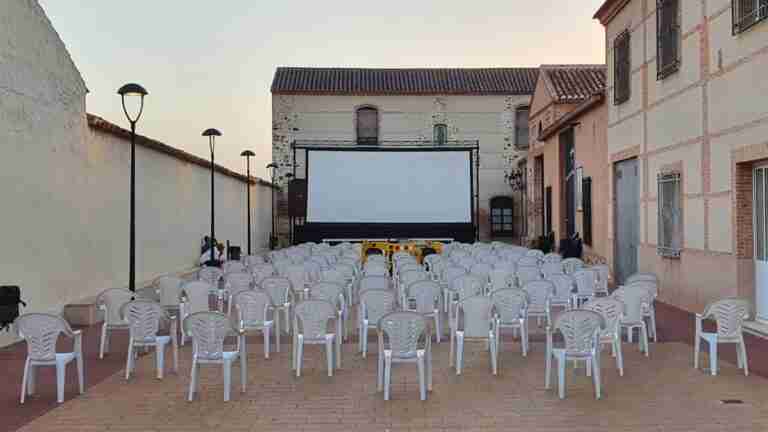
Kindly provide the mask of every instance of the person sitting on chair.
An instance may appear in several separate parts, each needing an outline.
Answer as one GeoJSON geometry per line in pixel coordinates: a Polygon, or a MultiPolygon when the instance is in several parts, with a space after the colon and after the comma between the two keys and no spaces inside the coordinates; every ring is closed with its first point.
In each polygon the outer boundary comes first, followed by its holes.
{"type": "Polygon", "coordinates": [[[212,243],[216,245],[216,247],[205,250],[200,257],[199,264],[207,266],[220,266],[223,260],[224,254],[224,244],[218,243],[214,240],[212,243]],[[213,251],[213,255],[211,255],[211,251],[213,251]]]}

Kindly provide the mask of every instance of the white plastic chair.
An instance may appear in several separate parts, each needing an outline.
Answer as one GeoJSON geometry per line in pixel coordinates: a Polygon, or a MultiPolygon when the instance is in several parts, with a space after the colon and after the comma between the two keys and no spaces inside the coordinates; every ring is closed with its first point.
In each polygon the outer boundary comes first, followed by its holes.
{"type": "Polygon", "coordinates": [[[241,292],[251,290],[253,287],[253,277],[250,273],[244,272],[234,272],[225,274],[225,290],[228,296],[227,314],[231,314],[233,305],[232,305],[234,297],[241,292]]]}
{"type": "Polygon", "coordinates": [[[340,284],[332,282],[319,282],[311,286],[310,291],[310,298],[325,300],[337,305],[342,331],[338,336],[347,339],[348,326],[347,321],[349,318],[349,305],[345,298],[344,291],[344,287],[340,284]]]}
{"type": "Polygon", "coordinates": [[[267,277],[261,281],[260,289],[268,293],[273,303],[272,307],[275,331],[275,343],[276,351],[280,353],[282,328],[281,322],[285,323],[285,330],[291,332],[291,308],[297,296],[292,290],[290,280],[283,277],[267,277]],[[282,322],[280,316],[282,312],[283,317],[282,322]]]}
{"type": "Polygon", "coordinates": [[[358,292],[374,289],[384,289],[388,290],[392,289],[391,279],[387,276],[381,275],[367,275],[359,279],[358,283],[358,292]]]}
{"type": "Polygon", "coordinates": [[[285,268],[285,272],[283,276],[289,279],[293,290],[298,294],[306,298],[308,291],[308,286],[310,282],[310,277],[307,270],[303,264],[293,264],[285,268]]]}
{"type": "Polygon", "coordinates": [[[79,389],[80,394],[84,394],[84,374],[82,350],[82,334],[80,330],[72,330],[68,323],[58,316],[50,314],[36,313],[28,313],[17,318],[15,322],[19,336],[25,339],[27,344],[27,356],[25,362],[21,390],[20,403],[24,404],[26,394],[31,395],[35,394],[36,374],[36,368],[43,366],[55,366],[57,382],[57,403],[64,403],[64,393],[66,365],[72,361],[76,361],[79,389]],[[60,334],[74,339],[73,351],[60,353],[56,351],[56,344],[60,334]]]}
{"type": "Polygon", "coordinates": [[[444,312],[449,312],[449,308],[451,296],[451,286],[454,280],[459,277],[467,274],[467,270],[462,267],[453,265],[450,265],[443,268],[441,279],[441,283],[443,290],[444,312]]]}
{"type": "Polygon", "coordinates": [[[353,290],[353,283],[352,278],[349,278],[347,274],[336,267],[326,269],[321,272],[320,279],[321,282],[332,282],[341,285],[344,289],[344,294],[349,303],[352,304],[353,290]]]}
{"type": "Polygon", "coordinates": [[[528,283],[534,281],[541,280],[542,276],[540,268],[537,266],[522,265],[518,265],[516,272],[517,287],[522,288],[528,283]]]}
{"type": "Polygon", "coordinates": [[[625,306],[623,319],[620,322],[620,328],[627,330],[627,338],[629,343],[632,343],[634,328],[640,328],[640,350],[645,353],[645,356],[649,356],[648,329],[647,325],[644,320],[643,310],[648,307],[652,299],[652,294],[646,289],[639,287],[624,287],[622,286],[613,292],[612,297],[621,301],[625,306]]]}
{"type": "Polygon", "coordinates": [[[600,345],[607,344],[611,346],[611,355],[616,358],[616,364],[620,376],[624,376],[623,357],[621,343],[621,338],[620,323],[623,318],[624,304],[615,298],[609,297],[604,297],[591,300],[582,307],[586,310],[590,310],[599,313],[605,321],[605,327],[600,333],[600,345]]]}
{"type": "Polygon", "coordinates": [[[430,280],[420,280],[410,284],[407,289],[407,299],[403,306],[406,309],[414,310],[423,315],[425,318],[434,320],[434,332],[437,344],[441,342],[442,327],[441,326],[441,289],[439,284],[430,280]],[[410,309],[410,299],[413,299],[415,309],[410,309]]]}
{"type": "Polygon", "coordinates": [[[392,363],[417,363],[420,394],[420,400],[426,400],[428,391],[432,391],[432,366],[431,337],[426,318],[417,312],[407,311],[396,311],[388,314],[381,318],[378,325],[379,330],[378,335],[379,354],[378,359],[377,387],[379,391],[383,390],[385,401],[390,399],[392,363]]]}
{"type": "Polygon", "coordinates": [[[696,330],[694,352],[694,368],[699,369],[699,355],[701,340],[707,341],[709,348],[710,371],[713,376],[717,375],[718,367],[718,356],[717,345],[724,343],[733,343],[737,344],[736,350],[737,354],[737,366],[743,369],[745,377],[749,375],[747,353],[743,333],[743,322],[752,316],[752,306],[750,302],[744,299],[736,298],[726,298],[707,305],[701,314],[696,313],[696,330]],[[716,321],[717,329],[714,333],[703,331],[703,320],[711,318],[716,321]]]}
{"type": "Polygon", "coordinates": [[[178,316],[179,312],[179,305],[181,301],[181,293],[184,280],[180,278],[172,276],[162,276],[155,280],[155,287],[159,294],[159,302],[164,309],[170,313],[178,316]]]}
{"type": "MultiPolygon", "coordinates": [[[[484,295],[485,284],[481,279],[473,275],[465,274],[454,279],[451,283],[449,294],[449,327],[450,331],[449,335],[452,348],[455,342],[454,340],[456,332],[458,329],[458,305],[466,299],[471,297],[484,295]]],[[[452,349],[449,355],[449,365],[454,366],[454,350],[452,349]]]]}
{"type": "Polygon", "coordinates": [[[542,263],[540,271],[545,279],[549,278],[549,276],[556,274],[563,274],[565,273],[562,267],[562,261],[552,261],[548,262],[546,261],[542,263]]]}
{"type": "Polygon", "coordinates": [[[210,286],[210,293],[217,296],[217,306],[219,311],[223,311],[224,290],[220,283],[224,275],[223,271],[217,267],[209,266],[203,266],[198,272],[198,280],[200,281],[207,282],[210,286]]]}
{"type": "Polygon", "coordinates": [[[171,316],[157,303],[149,300],[139,299],[125,304],[121,307],[120,314],[129,327],[129,338],[125,377],[127,381],[135,370],[139,348],[148,347],[155,347],[156,357],[157,378],[163,380],[165,349],[171,343],[173,358],[173,371],[178,372],[178,359],[177,320],[175,316],[171,316]],[[158,335],[162,322],[170,323],[169,335],[158,335]]]}
{"type": "Polygon", "coordinates": [[[595,389],[595,399],[601,399],[601,377],[599,349],[599,340],[601,331],[605,328],[605,321],[599,313],[590,310],[579,309],[562,312],[555,321],[553,326],[547,326],[547,332],[545,374],[545,389],[551,389],[551,368],[552,357],[558,360],[558,393],[560,399],[564,399],[566,392],[566,364],[567,360],[580,361],[586,361],[587,366],[592,368],[591,373],[595,389]],[[553,342],[553,332],[560,332],[563,337],[564,345],[560,348],[555,348],[553,342]]]}
{"type": "Polygon", "coordinates": [[[572,276],[562,273],[558,274],[552,274],[545,278],[554,284],[554,293],[549,304],[551,308],[560,307],[564,308],[566,310],[570,310],[572,307],[572,303],[575,285],[575,282],[572,276]]]}
{"type": "Polygon", "coordinates": [[[544,318],[547,326],[551,326],[551,300],[555,290],[555,286],[551,281],[545,280],[537,280],[526,283],[522,288],[528,295],[528,305],[527,314],[528,318],[537,317],[537,325],[541,326],[541,319],[544,318]]]}
{"type": "Polygon", "coordinates": [[[596,293],[608,296],[609,292],[608,286],[610,277],[610,269],[608,265],[604,264],[598,264],[590,267],[590,269],[596,272],[597,276],[597,284],[596,293]]]}
{"type": "Polygon", "coordinates": [[[489,274],[489,291],[491,294],[496,291],[500,290],[514,287],[516,282],[515,276],[514,272],[507,269],[493,269],[489,274]]]}
{"type": "Polygon", "coordinates": [[[575,281],[576,291],[573,296],[573,305],[577,308],[583,303],[595,298],[598,286],[597,279],[597,272],[596,272],[589,268],[583,268],[572,273],[571,275],[575,281]]]}
{"type": "Polygon", "coordinates": [[[368,332],[372,329],[378,330],[378,324],[380,319],[385,315],[395,310],[396,301],[395,294],[392,290],[380,289],[369,289],[360,292],[360,302],[358,306],[358,332],[359,336],[358,349],[362,354],[363,359],[367,357],[368,343],[368,332]]]}
{"type": "Polygon", "coordinates": [[[430,279],[428,273],[422,270],[418,269],[412,270],[407,270],[403,272],[400,276],[398,283],[398,292],[401,304],[403,309],[405,309],[407,304],[406,301],[407,292],[407,288],[413,283],[417,281],[425,281],[430,279]]]}
{"type": "Polygon", "coordinates": [[[227,261],[222,264],[222,269],[225,274],[230,273],[238,273],[247,271],[245,264],[239,261],[227,261]]]}
{"type": "Polygon", "coordinates": [[[658,285],[659,281],[658,277],[655,273],[647,272],[639,272],[628,276],[624,282],[624,285],[628,285],[634,282],[641,281],[648,281],[656,283],[658,285]]]}
{"type": "MultiPolygon", "coordinates": [[[[183,285],[182,290],[182,301],[179,307],[179,311],[182,321],[192,314],[199,312],[206,312],[210,310],[210,294],[212,290],[212,286],[208,283],[204,281],[191,281],[183,285]]],[[[185,332],[186,327],[182,325],[181,345],[184,345],[188,335],[185,332]]]]}
{"type": "Polygon", "coordinates": [[[564,259],[561,263],[563,269],[565,273],[570,275],[583,268],[584,264],[582,260],[574,257],[575,258],[568,258],[564,259]]]}
{"type": "Polygon", "coordinates": [[[389,272],[386,263],[380,262],[368,261],[365,266],[363,272],[365,276],[388,276],[389,272]]]}
{"type": "Polygon", "coordinates": [[[492,267],[490,264],[483,262],[478,262],[471,267],[469,273],[478,276],[486,282],[488,282],[490,273],[492,271],[492,267]]]}
{"type": "Polygon", "coordinates": [[[109,333],[114,330],[128,330],[128,325],[122,318],[120,314],[120,309],[125,303],[130,302],[136,294],[127,289],[115,288],[102,291],[97,297],[96,302],[97,307],[103,312],[104,320],[101,326],[101,332],[99,358],[103,359],[105,353],[109,352],[109,333]]]}
{"type": "Polygon", "coordinates": [[[305,344],[316,344],[325,345],[328,371],[328,376],[333,376],[334,366],[334,356],[336,361],[336,367],[341,368],[341,321],[338,315],[338,309],[331,302],[324,300],[310,299],[298,303],[295,307],[293,326],[293,366],[297,377],[301,376],[303,360],[303,350],[305,344]],[[328,328],[331,321],[336,321],[335,332],[329,332],[328,328]]]}
{"type": "Polygon", "coordinates": [[[254,284],[258,286],[262,280],[268,277],[273,276],[277,273],[273,265],[269,264],[258,264],[260,265],[250,266],[249,270],[253,278],[254,284]]]}
{"type": "Polygon", "coordinates": [[[528,294],[523,290],[514,288],[505,289],[494,291],[491,296],[495,312],[495,324],[494,329],[496,333],[496,342],[498,346],[497,353],[501,351],[502,341],[500,333],[500,328],[510,328],[514,331],[520,331],[521,347],[523,357],[527,356],[529,344],[528,321],[527,311],[528,303],[528,294]]]}
{"type": "Polygon", "coordinates": [[[452,339],[451,349],[455,350],[456,366],[456,374],[461,375],[463,364],[465,340],[484,341],[489,351],[492,373],[497,376],[498,346],[496,336],[497,332],[494,327],[493,306],[492,300],[486,296],[474,296],[465,299],[458,304],[457,323],[455,330],[455,346],[452,339]]]}
{"type": "Polygon", "coordinates": [[[263,290],[248,290],[237,293],[233,299],[237,311],[238,323],[238,328],[245,334],[251,331],[258,331],[262,332],[264,343],[264,355],[265,359],[269,359],[270,351],[270,334],[275,322],[274,316],[278,315],[273,306],[273,301],[267,292],[263,290]]]}
{"type": "Polygon", "coordinates": [[[199,366],[205,364],[220,364],[223,368],[224,392],[224,402],[229,401],[231,392],[231,375],[232,365],[239,357],[241,376],[241,391],[245,394],[247,379],[247,358],[246,343],[244,332],[235,327],[228,316],[220,312],[212,312],[208,311],[194,313],[186,317],[183,322],[183,327],[186,334],[191,335],[193,343],[193,353],[188,401],[192,401],[199,385],[199,366]],[[238,339],[238,350],[224,351],[224,343],[226,336],[236,335],[238,339]]]}

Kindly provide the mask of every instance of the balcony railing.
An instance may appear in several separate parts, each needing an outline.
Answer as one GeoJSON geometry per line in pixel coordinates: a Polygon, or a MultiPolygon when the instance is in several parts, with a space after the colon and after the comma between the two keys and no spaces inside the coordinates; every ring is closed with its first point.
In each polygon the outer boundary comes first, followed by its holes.
{"type": "Polygon", "coordinates": [[[365,142],[360,142],[353,140],[333,140],[306,139],[302,140],[296,140],[292,143],[292,147],[296,149],[399,149],[423,149],[427,148],[438,149],[460,149],[473,150],[479,148],[479,140],[450,140],[442,142],[427,140],[381,140],[375,143],[365,142]]]}

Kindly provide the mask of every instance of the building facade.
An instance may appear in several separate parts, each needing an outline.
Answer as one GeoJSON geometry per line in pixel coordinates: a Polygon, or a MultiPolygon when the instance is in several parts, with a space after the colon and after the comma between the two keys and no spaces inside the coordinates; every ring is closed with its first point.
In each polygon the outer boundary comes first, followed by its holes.
{"type": "Polygon", "coordinates": [[[605,229],[608,215],[607,201],[608,163],[606,140],[607,109],[604,102],[605,67],[601,65],[542,65],[531,105],[529,129],[532,133],[527,159],[527,187],[529,240],[552,232],[555,240],[572,237],[576,234],[583,240],[585,261],[592,263],[605,263],[610,261],[611,254],[605,229]]]}
{"type": "MultiPolygon", "coordinates": [[[[278,165],[276,183],[286,183],[285,173],[294,173],[294,155],[291,144],[297,141],[353,142],[363,144],[393,141],[417,141],[434,144],[443,141],[464,141],[477,140],[479,144],[479,169],[480,235],[483,239],[519,236],[521,223],[520,196],[512,197],[512,190],[506,178],[510,167],[523,158],[528,141],[528,105],[535,85],[537,69],[345,69],[323,68],[278,68],[272,85],[273,127],[273,161],[278,165]],[[492,213],[496,216],[492,224],[492,213]]],[[[301,152],[296,152],[296,176],[303,179],[305,162],[301,152]]],[[[280,214],[282,237],[288,232],[287,211],[284,205],[280,214]]]]}
{"type": "Polygon", "coordinates": [[[613,203],[609,220],[609,238],[614,243],[619,279],[636,270],[656,272],[661,279],[659,299],[688,311],[700,311],[709,301],[728,296],[741,296],[755,301],[758,318],[768,319],[768,279],[764,275],[766,255],[765,178],[764,164],[768,161],[768,107],[763,96],[768,90],[768,2],[761,0],[607,0],[594,15],[606,28],[608,130],[608,154],[612,166],[609,196],[613,203]]]}

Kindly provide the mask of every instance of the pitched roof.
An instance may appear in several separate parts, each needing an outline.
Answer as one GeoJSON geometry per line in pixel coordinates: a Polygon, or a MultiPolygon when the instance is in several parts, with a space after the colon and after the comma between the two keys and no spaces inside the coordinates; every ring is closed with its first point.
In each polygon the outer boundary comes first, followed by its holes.
{"type": "Polygon", "coordinates": [[[604,26],[608,24],[622,9],[631,0],[605,0],[596,12],[592,18],[599,20],[604,26]]]}
{"type": "Polygon", "coordinates": [[[578,103],[589,98],[596,93],[604,91],[606,84],[606,65],[542,65],[540,76],[552,97],[556,103],[578,103]]]}
{"type": "Polygon", "coordinates": [[[359,95],[438,95],[442,94],[465,95],[533,95],[538,74],[538,68],[492,68],[474,69],[452,68],[388,69],[279,67],[278,67],[275,73],[271,89],[273,94],[359,95]]]}

